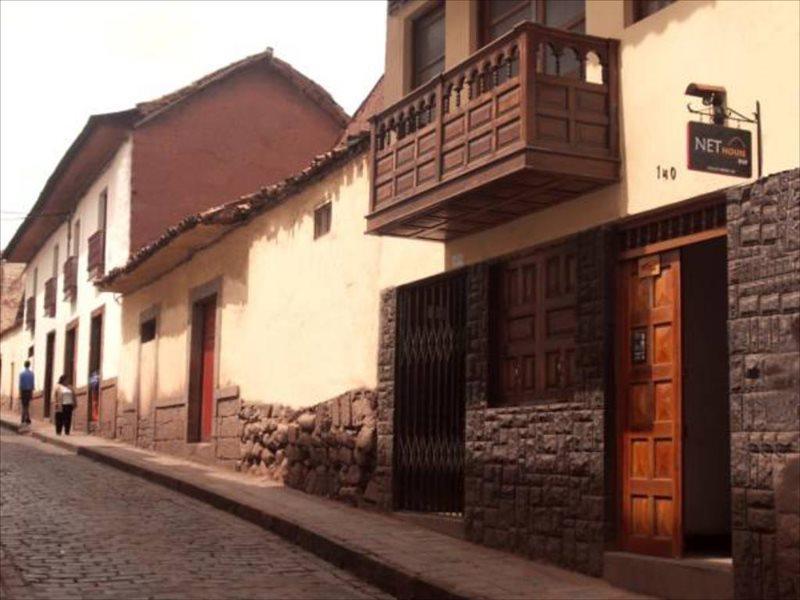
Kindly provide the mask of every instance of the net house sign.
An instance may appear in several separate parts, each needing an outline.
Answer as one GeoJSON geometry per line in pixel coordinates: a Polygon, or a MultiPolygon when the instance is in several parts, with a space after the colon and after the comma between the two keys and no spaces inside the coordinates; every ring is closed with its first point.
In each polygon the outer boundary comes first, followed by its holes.
{"type": "Polygon", "coordinates": [[[751,133],[747,130],[731,128],[719,125],[697,122],[688,122],[688,169],[748,178],[752,176],[752,148],[751,133]]]}

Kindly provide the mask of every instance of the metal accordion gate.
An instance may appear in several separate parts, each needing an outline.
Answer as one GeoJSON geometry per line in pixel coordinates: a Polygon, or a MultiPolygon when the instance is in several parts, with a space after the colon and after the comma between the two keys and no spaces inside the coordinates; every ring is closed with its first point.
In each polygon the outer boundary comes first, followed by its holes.
{"type": "Polygon", "coordinates": [[[394,421],[394,509],[422,512],[454,514],[463,514],[464,494],[466,336],[466,273],[462,271],[408,285],[398,289],[397,304],[397,340],[394,421]]]}

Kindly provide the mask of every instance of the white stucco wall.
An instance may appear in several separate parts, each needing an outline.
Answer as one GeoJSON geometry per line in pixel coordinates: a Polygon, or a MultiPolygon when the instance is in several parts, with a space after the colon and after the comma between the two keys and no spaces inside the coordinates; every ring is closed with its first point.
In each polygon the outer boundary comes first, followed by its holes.
{"type": "Polygon", "coordinates": [[[112,293],[100,293],[88,278],[88,239],[98,228],[100,193],[107,188],[107,212],[105,261],[107,270],[125,263],[129,252],[131,185],[131,155],[132,143],[129,138],[118,150],[113,158],[80,199],[72,215],[49,236],[25,269],[25,299],[29,298],[33,292],[33,271],[38,270],[36,294],[36,325],[34,335],[27,329],[23,329],[18,344],[26,348],[34,344],[33,366],[37,389],[42,389],[44,383],[46,336],[55,330],[54,382],[63,371],[65,331],[67,326],[78,318],[76,374],[76,387],[87,384],[88,374],[89,340],[91,313],[104,306],[102,375],[104,379],[116,377],[119,352],[121,306],[112,293]],[[78,285],[77,300],[72,302],[63,300],[63,263],[72,253],[72,241],[68,242],[68,230],[80,220],[80,237],[77,281],[78,285]],[[59,247],[56,317],[51,318],[44,315],[44,282],[51,277],[53,268],[53,252],[57,243],[59,247]]]}
{"type": "Polygon", "coordinates": [[[123,298],[123,348],[118,391],[121,403],[134,403],[137,395],[140,314],[155,307],[159,309],[156,403],[172,403],[186,400],[191,304],[192,289],[217,279],[221,283],[217,388],[237,384],[243,398],[250,401],[277,402],[295,406],[311,405],[358,386],[374,387],[377,382],[377,356],[380,290],[443,270],[443,247],[439,243],[381,238],[364,234],[369,195],[366,158],[362,155],[229,235],[153,283],[123,298]],[[332,202],[332,227],[328,234],[314,241],[313,209],[328,199],[332,202]]]}

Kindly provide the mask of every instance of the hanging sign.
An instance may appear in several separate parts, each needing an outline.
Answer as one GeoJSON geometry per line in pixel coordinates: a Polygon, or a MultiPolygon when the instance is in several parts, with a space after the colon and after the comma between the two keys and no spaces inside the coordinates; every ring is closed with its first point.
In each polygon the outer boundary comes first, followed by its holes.
{"type": "Polygon", "coordinates": [[[688,122],[688,169],[747,178],[752,177],[752,148],[751,133],[745,130],[698,122],[688,122]]]}

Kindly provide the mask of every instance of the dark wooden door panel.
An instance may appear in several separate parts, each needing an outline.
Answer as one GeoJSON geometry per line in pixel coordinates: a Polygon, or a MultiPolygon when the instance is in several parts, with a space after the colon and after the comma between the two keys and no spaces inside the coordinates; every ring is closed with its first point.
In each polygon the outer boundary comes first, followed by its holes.
{"type": "Polygon", "coordinates": [[[681,399],[680,268],[679,251],[675,250],[623,263],[620,268],[618,307],[620,351],[618,358],[618,383],[619,429],[621,453],[621,539],[624,550],[662,556],[680,556],[682,548],[681,509],[681,399]]]}
{"type": "Polygon", "coordinates": [[[216,299],[213,298],[203,304],[202,362],[202,370],[201,383],[202,387],[201,400],[202,404],[201,413],[201,440],[206,441],[211,439],[213,415],[214,393],[215,347],[216,323],[216,299]]]}

